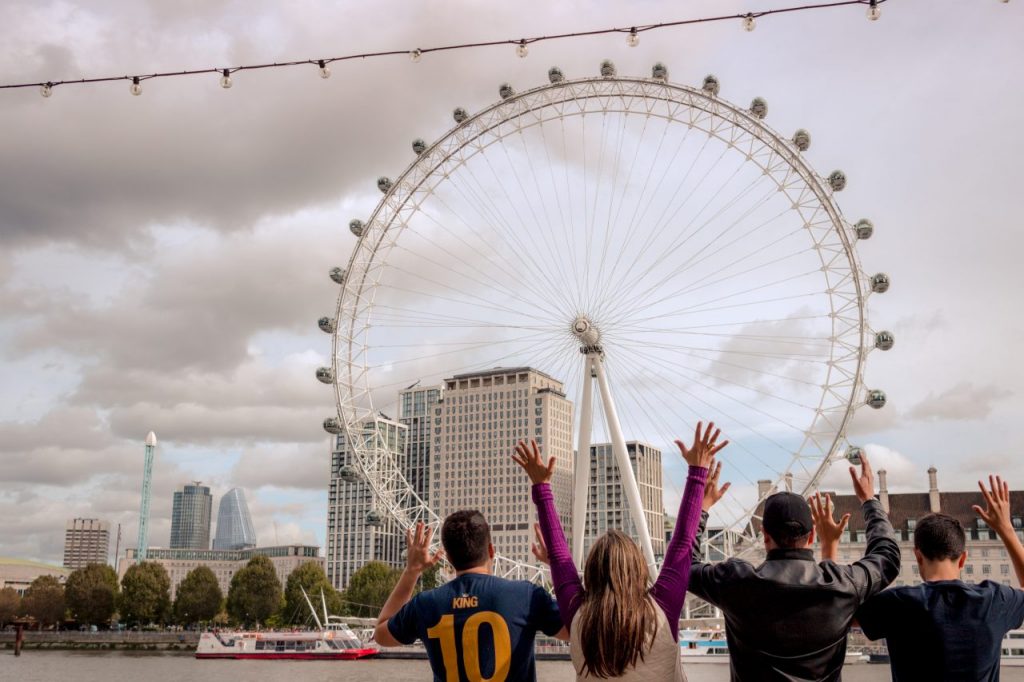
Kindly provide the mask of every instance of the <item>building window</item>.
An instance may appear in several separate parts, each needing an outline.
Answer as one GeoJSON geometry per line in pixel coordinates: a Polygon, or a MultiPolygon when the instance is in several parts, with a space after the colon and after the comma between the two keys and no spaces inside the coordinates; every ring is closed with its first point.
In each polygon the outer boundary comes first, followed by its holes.
{"type": "Polygon", "coordinates": [[[982,573],[985,575],[990,575],[991,573],[991,565],[985,563],[982,567],[982,573]]]}

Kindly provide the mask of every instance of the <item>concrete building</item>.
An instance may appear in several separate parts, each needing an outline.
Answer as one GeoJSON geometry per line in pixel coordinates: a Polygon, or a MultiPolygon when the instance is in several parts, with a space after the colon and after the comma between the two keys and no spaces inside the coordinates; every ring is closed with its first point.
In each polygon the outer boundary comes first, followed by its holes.
{"type": "Polygon", "coordinates": [[[47,575],[56,577],[60,583],[64,584],[72,569],[66,568],[29,560],[0,557],[0,590],[9,587],[14,589],[19,595],[23,596],[33,580],[40,576],[47,575]]]}
{"type": "Polygon", "coordinates": [[[425,503],[430,504],[430,470],[431,456],[434,443],[434,429],[439,428],[442,390],[440,386],[407,389],[399,393],[399,421],[407,427],[403,473],[413,490],[425,503]]]}
{"type": "MultiPolygon", "coordinates": [[[[584,556],[588,553],[595,539],[609,529],[621,530],[639,542],[639,538],[622,485],[619,471],[613,452],[611,443],[599,443],[590,446],[590,477],[584,545],[584,556]]],[[[638,485],[647,525],[650,530],[653,549],[656,557],[664,556],[666,544],[663,534],[659,534],[656,530],[665,528],[665,517],[663,499],[662,460],[660,450],[652,445],[629,440],[626,445],[632,469],[638,485]]]]}
{"type": "MultiPolygon", "coordinates": [[[[966,529],[968,558],[961,576],[962,581],[972,583],[991,580],[1017,586],[1014,572],[1006,551],[998,537],[971,509],[976,504],[984,507],[985,503],[979,491],[963,492],[941,492],[938,487],[937,470],[933,467],[928,470],[928,491],[917,493],[890,493],[887,488],[887,476],[884,470],[878,471],[879,501],[888,512],[900,544],[902,559],[901,572],[894,585],[912,585],[922,582],[914,555],[914,531],[917,521],[929,513],[941,512],[957,518],[966,529]]],[[[859,502],[854,495],[833,495],[836,507],[836,518],[850,512],[851,519],[840,545],[839,562],[851,562],[863,556],[866,546],[865,528],[859,502]]],[[[1024,492],[1011,492],[1011,519],[1018,536],[1024,541],[1024,492]]]]}
{"type": "Polygon", "coordinates": [[[244,491],[240,488],[233,488],[224,495],[221,499],[218,510],[216,533],[213,543],[213,549],[225,550],[234,549],[244,549],[256,547],[257,543],[256,535],[245,497],[244,491]]]}
{"type": "Polygon", "coordinates": [[[557,456],[557,468],[551,484],[564,528],[569,531],[572,506],[572,485],[574,461],[572,430],[573,421],[572,404],[564,395],[562,382],[527,366],[462,374],[446,379],[439,417],[441,422],[435,426],[429,493],[432,507],[441,518],[459,509],[478,509],[488,518],[496,550],[502,555],[526,563],[535,561],[530,551],[535,513],[531,499],[529,480],[510,457],[517,441],[535,438],[547,454],[557,456]]]}
{"type": "MultiPolygon", "coordinates": [[[[380,561],[397,568],[403,564],[404,536],[390,516],[377,510],[372,489],[357,473],[353,453],[344,434],[336,436],[332,457],[328,504],[326,571],[331,584],[337,589],[345,589],[352,574],[369,561],[380,561]]],[[[408,427],[383,415],[379,416],[364,425],[361,436],[366,443],[375,442],[377,446],[391,452],[391,458],[383,458],[400,471],[404,470],[406,440],[408,427]]]]}
{"type": "MultiPolygon", "coordinates": [[[[228,593],[232,577],[254,557],[260,555],[268,557],[273,565],[283,589],[288,575],[300,565],[312,561],[323,567],[325,559],[319,555],[320,547],[303,545],[286,545],[281,546],[232,550],[147,548],[146,560],[162,565],[170,576],[172,601],[175,597],[177,587],[190,571],[200,566],[206,566],[212,570],[225,597],[228,593]]],[[[128,548],[118,570],[119,582],[124,574],[136,561],[136,548],[128,548]]]]}
{"type": "Polygon", "coordinates": [[[212,498],[209,487],[203,486],[198,481],[190,485],[185,485],[181,491],[176,491],[173,496],[171,530],[169,546],[174,549],[209,549],[212,508],[212,498]]]}
{"type": "Polygon", "coordinates": [[[92,563],[109,564],[109,548],[110,534],[109,523],[98,519],[82,518],[75,518],[67,521],[66,525],[63,562],[63,566],[72,570],[80,568],[92,563]]]}

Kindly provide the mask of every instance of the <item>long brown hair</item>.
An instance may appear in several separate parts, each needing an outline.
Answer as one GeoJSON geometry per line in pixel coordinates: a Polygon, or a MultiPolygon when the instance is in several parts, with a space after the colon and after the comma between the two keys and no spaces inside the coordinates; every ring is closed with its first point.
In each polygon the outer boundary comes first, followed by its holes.
{"type": "Polygon", "coordinates": [[[644,657],[657,632],[657,617],[654,604],[649,595],[649,573],[643,555],[633,540],[619,530],[610,530],[596,540],[589,553],[584,568],[584,592],[577,625],[584,662],[579,675],[586,673],[597,678],[618,677],[644,657]]]}

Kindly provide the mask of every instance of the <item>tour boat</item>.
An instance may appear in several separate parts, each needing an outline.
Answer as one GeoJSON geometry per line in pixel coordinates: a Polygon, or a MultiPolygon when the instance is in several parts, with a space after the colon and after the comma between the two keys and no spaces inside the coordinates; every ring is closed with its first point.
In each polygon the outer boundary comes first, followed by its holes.
{"type": "Polygon", "coordinates": [[[1009,667],[1024,667],[1024,630],[1012,630],[1004,637],[1001,647],[1001,665],[1009,667]]]}
{"type": "Polygon", "coordinates": [[[728,649],[725,631],[713,629],[686,629],[679,632],[680,657],[692,662],[703,661],[728,661],[728,649]]]}

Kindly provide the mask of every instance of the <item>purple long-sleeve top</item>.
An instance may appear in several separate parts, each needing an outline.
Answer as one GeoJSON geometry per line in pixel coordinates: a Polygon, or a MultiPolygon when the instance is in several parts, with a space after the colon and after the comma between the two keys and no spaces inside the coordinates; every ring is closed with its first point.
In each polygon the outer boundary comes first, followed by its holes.
{"type": "MultiPolygon", "coordinates": [[[[657,580],[649,593],[666,616],[674,639],[678,640],[678,623],[688,586],[692,547],[701,516],[701,506],[708,469],[690,465],[686,484],[673,534],[665,555],[663,565],[657,580]]],[[[547,482],[532,486],[532,496],[537,508],[540,527],[547,548],[555,594],[563,623],[568,630],[582,602],[583,585],[574,562],[558,517],[551,488],[547,482]]]]}

